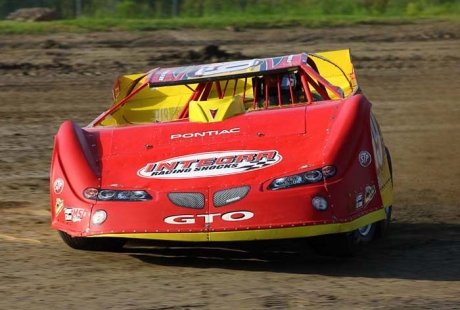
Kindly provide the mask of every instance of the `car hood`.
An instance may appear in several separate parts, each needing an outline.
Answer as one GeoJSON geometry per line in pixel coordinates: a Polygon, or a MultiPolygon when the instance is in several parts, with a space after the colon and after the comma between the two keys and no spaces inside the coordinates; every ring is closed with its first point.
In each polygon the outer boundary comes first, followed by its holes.
{"type": "Polygon", "coordinates": [[[209,123],[194,123],[182,121],[108,129],[100,129],[99,134],[100,151],[101,181],[101,187],[146,188],[160,188],[171,187],[177,190],[196,187],[206,187],[216,183],[224,183],[229,186],[251,183],[261,183],[274,176],[281,175],[290,170],[300,169],[309,163],[309,157],[302,154],[301,140],[305,138],[306,130],[305,107],[295,107],[274,111],[270,110],[256,113],[249,113],[231,118],[223,122],[209,123]]]}

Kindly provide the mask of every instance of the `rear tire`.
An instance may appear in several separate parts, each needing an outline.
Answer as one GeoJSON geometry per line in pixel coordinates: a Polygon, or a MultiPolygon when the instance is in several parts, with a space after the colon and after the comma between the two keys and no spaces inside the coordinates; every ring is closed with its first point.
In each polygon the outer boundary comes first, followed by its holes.
{"type": "Polygon", "coordinates": [[[118,238],[96,237],[73,237],[66,233],[62,231],[58,231],[61,238],[68,246],[74,249],[80,250],[99,251],[106,251],[117,252],[121,250],[125,244],[127,240],[123,238],[118,238]]]}

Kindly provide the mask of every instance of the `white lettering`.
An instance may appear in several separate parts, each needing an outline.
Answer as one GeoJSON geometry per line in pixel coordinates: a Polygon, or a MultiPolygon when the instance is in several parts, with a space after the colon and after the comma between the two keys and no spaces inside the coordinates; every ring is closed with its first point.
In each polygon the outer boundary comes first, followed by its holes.
{"type": "Polygon", "coordinates": [[[247,60],[222,63],[203,66],[195,72],[195,76],[205,76],[237,71],[249,69],[251,67],[258,65],[262,63],[262,61],[257,59],[247,60]]]}
{"type": "Polygon", "coordinates": [[[223,214],[219,213],[204,214],[191,215],[177,215],[166,217],[164,220],[165,223],[170,224],[180,224],[178,225],[187,224],[195,224],[198,219],[203,218],[204,223],[209,224],[214,222],[214,218],[219,217],[224,221],[241,221],[250,219],[254,217],[254,213],[249,211],[234,211],[223,214]]]}
{"type": "Polygon", "coordinates": [[[178,215],[174,216],[171,216],[164,219],[164,222],[170,224],[194,224],[195,222],[193,215],[178,215]]]}
{"type": "Polygon", "coordinates": [[[220,216],[222,214],[218,213],[215,213],[217,214],[203,214],[195,216],[197,217],[203,217],[206,224],[211,223],[213,222],[213,218],[216,216],[220,216]]]}
{"type": "Polygon", "coordinates": [[[226,150],[228,151],[209,152],[192,154],[166,159],[156,162],[147,163],[145,166],[138,170],[138,176],[145,178],[174,179],[199,178],[202,177],[221,176],[248,172],[252,172],[258,169],[263,169],[277,164],[282,161],[282,157],[277,150],[226,150]]]}
{"type": "Polygon", "coordinates": [[[220,131],[212,131],[198,132],[192,133],[176,134],[172,134],[169,139],[187,138],[202,137],[206,136],[221,135],[225,134],[238,133],[240,132],[240,128],[233,128],[228,130],[224,129],[220,131]]]}
{"type": "Polygon", "coordinates": [[[166,75],[168,74],[169,70],[165,70],[160,76],[159,79],[159,81],[163,81],[166,75]]]}

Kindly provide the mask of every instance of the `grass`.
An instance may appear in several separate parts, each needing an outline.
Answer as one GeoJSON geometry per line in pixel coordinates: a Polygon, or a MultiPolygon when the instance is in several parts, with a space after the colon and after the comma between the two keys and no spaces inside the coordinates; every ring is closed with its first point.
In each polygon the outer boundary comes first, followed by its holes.
{"type": "Polygon", "coordinates": [[[8,21],[0,21],[0,35],[15,34],[39,34],[63,32],[71,32],[78,33],[98,31],[147,31],[165,29],[198,28],[207,29],[222,29],[229,26],[244,28],[277,28],[294,26],[311,27],[335,27],[360,24],[389,24],[414,23],[428,21],[441,21],[460,22],[460,16],[455,14],[451,16],[388,16],[324,15],[300,16],[265,15],[255,16],[244,16],[240,15],[216,16],[197,18],[151,19],[118,19],[114,18],[108,19],[84,18],[69,20],[63,20],[48,22],[30,22],[8,21]]]}

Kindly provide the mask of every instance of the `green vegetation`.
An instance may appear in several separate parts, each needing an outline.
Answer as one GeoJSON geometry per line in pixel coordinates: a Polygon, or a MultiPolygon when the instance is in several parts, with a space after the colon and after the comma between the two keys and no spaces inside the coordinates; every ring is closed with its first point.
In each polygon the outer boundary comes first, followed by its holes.
{"type": "Polygon", "coordinates": [[[56,9],[63,19],[58,21],[30,23],[26,22],[0,21],[0,34],[63,32],[108,31],[118,30],[139,31],[160,29],[197,28],[224,28],[230,26],[245,28],[283,27],[295,25],[309,27],[340,26],[361,23],[404,23],[417,21],[421,19],[460,21],[460,1],[456,0],[21,0],[0,0],[0,17],[4,18],[11,12],[22,7],[48,7],[56,9]]]}

